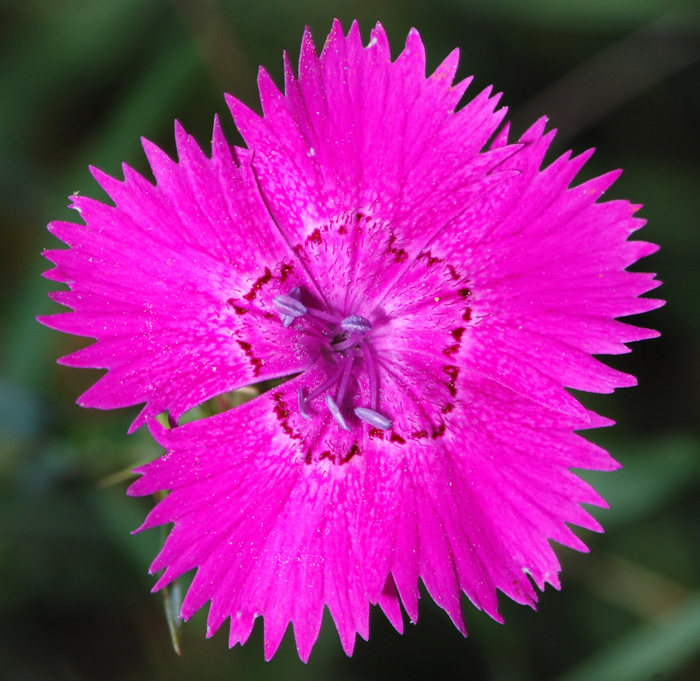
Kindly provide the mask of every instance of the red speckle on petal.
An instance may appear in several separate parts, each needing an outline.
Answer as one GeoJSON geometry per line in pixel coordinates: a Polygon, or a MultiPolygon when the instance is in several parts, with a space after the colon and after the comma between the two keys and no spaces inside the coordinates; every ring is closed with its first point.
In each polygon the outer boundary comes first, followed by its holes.
{"type": "Polygon", "coordinates": [[[368,433],[370,438],[383,440],[384,438],[384,431],[375,427],[370,427],[368,433]]]}
{"type": "Polygon", "coordinates": [[[438,262],[443,262],[443,259],[437,257],[432,255],[430,251],[426,251],[420,255],[417,259],[418,260],[425,258],[427,259],[427,266],[430,267],[438,262]]]}
{"type": "Polygon", "coordinates": [[[279,277],[280,283],[284,283],[288,277],[293,271],[293,265],[287,263],[283,263],[281,267],[279,277]]]}
{"type": "Polygon", "coordinates": [[[283,420],[289,419],[290,412],[283,399],[283,395],[281,392],[273,393],[273,400],[275,401],[275,405],[273,409],[278,419],[283,420]]]}
{"type": "Polygon", "coordinates": [[[272,279],[272,273],[269,268],[265,268],[265,274],[257,279],[253,286],[249,292],[242,297],[249,301],[254,300],[259,290],[265,285],[272,279]]]}
{"type": "Polygon", "coordinates": [[[249,359],[254,371],[254,375],[258,376],[263,365],[263,361],[253,355],[252,348],[251,344],[247,342],[238,340],[238,343],[241,348],[249,359]]]}
{"type": "Polygon", "coordinates": [[[238,305],[236,305],[236,298],[229,298],[226,303],[227,307],[235,311],[235,313],[239,315],[243,315],[250,311],[246,308],[238,305]]]}
{"type": "Polygon", "coordinates": [[[466,322],[470,322],[471,320],[471,308],[467,307],[464,312],[462,316],[462,319],[466,322]]]}
{"type": "Polygon", "coordinates": [[[322,238],[321,234],[320,229],[316,228],[312,233],[307,239],[307,242],[310,242],[319,245],[321,244],[322,238]]]}
{"type": "Polygon", "coordinates": [[[433,440],[443,436],[445,432],[445,425],[446,424],[442,423],[441,424],[437,429],[433,429],[432,436],[433,440]]]}
{"type": "Polygon", "coordinates": [[[459,343],[448,346],[443,350],[443,354],[447,356],[448,357],[450,357],[454,355],[459,351],[460,345],[459,343]]]}
{"type": "Polygon", "coordinates": [[[455,385],[459,372],[459,368],[453,365],[447,365],[442,367],[443,372],[448,376],[449,380],[447,386],[450,393],[453,397],[456,395],[456,385],[455,385]]]}
{"type": "Polygon", "coordinates": [[[462,336],[464,332],[464,327],[461,327],[454,329],[450,332],[453,338],[457,341],[455,344],[448,346],[443,350],[443,354],[448,357],[456,355],[459,350],[461,343],[462,336]]]}
{"type": "Polygon", "coordinates": [[[411,437],[415,439],[420,439],[427,438],[429,433],[425,430],[421,430],[411,434],[411,437]]]}
{"type": "Polygon", "coordinates": [[[393,432],[390,438],[390,441],[402,445],[406,443],[405,439],[398,434],[393,432]]]}
{"type": "Polygon", "coordinates": [[[396,240],[394,233],[390,237],[388,246],[384,254],[389,254],[394,255],[394,261],[397,263],[402,263],[407,259],[408,255],[404,249],[397,249],[393,247],[396,240]]]}
{"type": "Polygon", "coordinates": [[[355,456],[361,453],[357,442],[354,442],[352,446],[346,455],[340,460],[339,464],[344,464],[348,462],[355,456]]]}
{"type": "MultiPolygon", "coordinates": [[[[288,435],[293,439],[298,439],[301,437],[299,433],[295,433],[291,427],[288,420],[290,415],[290,411],[283,399],[283,393],[279,392],[273,394],[273,400],[274,402],[273,411],[279,422],[284,433],[288,435]]],[[[307,458],[307,460],[310,456],[310,452],[307,458]]]]}

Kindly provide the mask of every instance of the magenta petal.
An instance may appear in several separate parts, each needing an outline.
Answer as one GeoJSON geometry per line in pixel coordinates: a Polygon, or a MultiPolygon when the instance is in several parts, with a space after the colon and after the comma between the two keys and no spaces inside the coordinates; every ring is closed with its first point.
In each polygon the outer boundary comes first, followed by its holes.
{"type": "Polygon", "coordinates": [[[293,257],[270,221],[248,165],[237,167],[230,157],[224,163],[221,152],[210,162],[179,126],[176,133],[181,161],[177,165],[149,143],[145,143],[159,185],[155,187],[126,167],[123,184],[95,170],[95,176],[117,204],[115,208],[77,195],[72,202],[86,224],[52,223],[51,231],[72,248],[43,254],[56,265],[51,278],[67,283],[72,290],[58,293],[57,300],[74,311],[41,318],[42,323],[62,331],[98,339],[96,343],[61,360],[67,365],[109,369],[108,373],[79,399],[83,406],[110,408],[148,403],[132,427],[141,425],[145,418],[169,409],[175,418],[208,398],[233,388],[299,371],[308,365],[309,357],[301,352],[293,363],[278,355],[279,325],[268,300],[255,300],[256,285],[267,277],[271,291],[286,291],[284,265],[271,270],[267,265],[271,257],[293,270],[293,257]],[[246,315],[256,319],[255,339],[240,331],[246,315]]]}
{"type": "Polygon", "coordinates": [[[403,619],[401,609],[400,601],[393,577],[390,574],[386,583],[379,597],[378,603],[384,613],[398,633],[403,633],[403,619]]]}
{"type": "Polygon", "coordinates": [[[490,157],[478,154],[503,119],[505,111],[494,113],[497,99],[485,91],[457,113],[453,111],[467,83],[451,86],[457,59],[454,54],[427,80],[425,74],[425,54],[418,32],[409,33],[405,48],[395,62],[390,61],[384,31],[379,25],[365,48],[354,28],[346,39],[336,21],[321,55],[317,55],[308,30],[303,40],[297,79],[286,63],[284,98],[263,71],[259,78],[264,117],[259,117],[234,99],[228,99],[235,120],[248,145],[256,150],[254,163],[264,195],[270,198],[270,210],[292,241],[303,241],[319,223],[352,206],[364,210],[374,205],[373,214],[382,220],[399,219],[425,238],[427,225],[435,233],[469,201],[471,195],[484,194],[487,175],[504,157],[515,152],[517,147],[502,150],[490,157]],[[352,64],[353,78],[345,78],[347,64],[352,64]],[[445,199],[435,202],[435,190],[445,199]]]}
{"type": "Polygon", "coordinates": [[[264,426],[277,423],[273,407],[276,398],[269,394],[234,411],[157,435],[170,451],[163,459],[138,469],[142,476],[130,489],[131,494],[149,494],[153,488],[176,487],[150,515],[143,529],[171,521],[176,524],[152,569],[167,569],[156,586],[163,586],[194,566],[199,568],[182,608],[185,618],[211,599],[209,630],[215,630],[227,616],[232,618],[232,637],[237,641],[240,613],[252,612],[265,618],[265,657],[273,655],[289,622],[293,623],[301,657],[307,657],[319,631],[324,604],[328,606],[338,628],[343,646],[350,654],[356,633],[368,637],[368,604],[360,575],[358,558],[349,559],[355,552],[353,509],[359,505],[359,467],[346,467],[342,475],[324,473],[303,463],[304,452],[299,441],[278,438],[274,428],[264,426]],[[197,460],[196,470],[183,478],[182,468],[197,460]],[[254,434],[246,428],[250,422],[259,424],[254,434]]]}

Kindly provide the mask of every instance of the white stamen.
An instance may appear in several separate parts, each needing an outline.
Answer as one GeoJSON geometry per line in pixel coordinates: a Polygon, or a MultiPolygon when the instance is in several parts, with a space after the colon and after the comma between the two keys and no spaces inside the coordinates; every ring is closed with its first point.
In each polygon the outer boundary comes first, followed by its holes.
{"type": "Polygon", "coordinates": [[[333,417],[343,430],[350,431],[350,428],[347,424],[338,406],[330,395],[327,394],[325,397],[325,401],[328,408],[330,412],[333,417]]]}
{"type": "Polygon", "coordinates": [[[307,420],[310,420],[312,417],[307,408],[306,400],[303,394],[303,388],[298,388],[298,405],[299,411],[302,417],[307,420]]]}
{"type": "Polygon", "coordinates": [[[371,409],[360,407],[354,409],[355,415],[361,420],[381,430],[387,430],[392,427],[393,421],[371,409]]]}
{"type": "Polygon", "coordinates": [[[297,299],[289,295],[278,295],[273,298],[272,303],[276,310],[284,317],[290,317],[295,318],[300,317],[306,314],[307,308],[297,299]]]}
{"type": "Polygon", "coordinates": [[[372,325],[370,321],[358,315],[351,315],[341,321],[341,326],[343,329],[352,333],[361,334],[369,333],[372,329],[372,325]]]}

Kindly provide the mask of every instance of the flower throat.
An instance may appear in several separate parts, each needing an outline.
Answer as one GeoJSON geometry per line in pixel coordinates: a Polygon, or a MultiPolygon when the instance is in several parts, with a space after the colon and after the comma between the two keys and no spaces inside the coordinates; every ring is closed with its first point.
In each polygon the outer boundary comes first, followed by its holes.
{"type": "Polygon", "coordinates": [[[297,320],[303,318],[315,327],[325,337],[332,339],[329,343],[329,348],[336,363],[336,369],[327,380],[308,394],[305,394],[304,388],[299,388],[297,395],[299,412],[304,419],[313,419],[311,403],[325,393],[324,399],[327,409],[341,428],[347,431],[352,430],[342,412],[342,407],[351,376],[359,358],[363,358],[369,381],[370,407],[356,407],[353,412],[357,418],[375,428],[387,431],[392,425],[392,420],[378,412],[378,382],[377,369],[367,338],[372,330],[372,325],[369,320],[358,315],[351,315],[344,318],[307,306],[301,302],[301,291],[299,287],[294,287],[286,294],[275,296],[272,302],[285,328],[290,326],[297,320]]]}

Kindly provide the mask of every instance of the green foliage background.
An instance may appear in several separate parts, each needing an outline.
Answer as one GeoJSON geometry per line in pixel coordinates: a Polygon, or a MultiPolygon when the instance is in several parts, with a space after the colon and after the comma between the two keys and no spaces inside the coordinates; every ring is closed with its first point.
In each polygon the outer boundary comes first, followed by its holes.
{"type": "Polygon", "coordinates": [[[700,240],[700,15],[691,0],[350,0],[256,0],[6,0],[0,3],[0,614],[0,680],[231,679],[458,679],[510,681],[631,681],[700,679],[700,345],[699,282],[700,240]],[[156,531],[131,537],[153,501],[124,497],[125,482],[109,476],[159,454],[147,433],[124,434],[134,411],[105,412],[78,409],[74,400],[99,374],[58,367],[54,359],[85,344],[37,325],[33,316],[59,311],[47,298],[40,250],[58,245],[44,228],[49,219],[77,219],[66,208],[68,195],[76,191],[105,198],[86,170],[89,163],[117,175],[123,160],[148,173],[138,140],[142,134],[173,153],[172,122],[176,117],[205,145],[210,138],[213,114],[219,112],[236,139],[221,93],[226,90],[257,107],[255,75],[260,62],[281,82],[283,48],[296,57],[305,23],[322,43],[334,15],[347,27],[358,17],[365,37],[377,19],[386,26],[396,55],[411,25],[421,30],[432,69],[457,45],[462,49],[460,76],[477,75],[471,94],[493,83],[511,109],[516,135],[542,113],[560,130],[554,153],[598,147],[587,176],[622,166],[626,172],[608,195],[644,203],[645,237],[663,248],[640,267],[659,272],[668,305],[642,320],[664,334],[610,363],[639,377],[639,388],[599,398],[584,397],[586,404],[619,421],[615,428],[593,434],[625,467],[615,474],[587,475],[610,502],[612,510],[596,512],[608,531],[601,536],[580,532],[593,551],[589,556],[558,548],[564,567],[562,593],[547,589],[537,612],[503,601],[507,625],[499,626],[464,603],[471,634],[464,640],[441,611],[424,597],[419,623],[399,637],[376,611],[369,643],[359,641],[353,659],[343,656],[332,622],[327,621],[308,665],[298,662],[290,631],[272,663],[263,663],[260,623],[247,646],[228,651],[224,631],[207,642],[202,615],[183,627],[181,658],[172,653],[161,595],[151,595],[147,568],[162,539],[156,531]]]}

